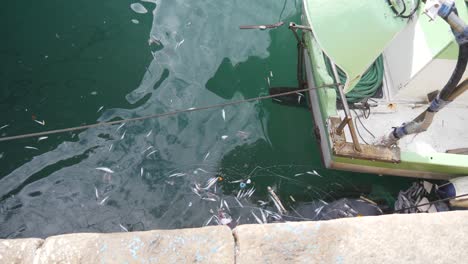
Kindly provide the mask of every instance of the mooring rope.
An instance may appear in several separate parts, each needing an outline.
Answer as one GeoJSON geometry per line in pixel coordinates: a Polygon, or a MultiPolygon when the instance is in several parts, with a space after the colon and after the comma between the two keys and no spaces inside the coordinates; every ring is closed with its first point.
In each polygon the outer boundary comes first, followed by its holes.
{"type": "Polygon", "coordinates": [[[199,107],[195,108],[195,107],[163,113],[144,116],[113,121],[101,122],[92,124],[73,127],[52,130],[40,132],[23,134],[19,135],[4,137],[0,137],[0,142],[8,141],[27,138],[44,136],[49,135],[61,133],[70,132],[76,131],[105,126],[120,124],[131,122],[139,121],[156,118],[171,116],[179,114],[205,110],[224,107],[244,103],[255,101],[259,101],[272,98],[309,91],[324,88],[331,88],[336,86],[339,84],[328,84],[310,88],[299,89],[281,93],[270,95],[257,97],[214,105],[199,107]]]}

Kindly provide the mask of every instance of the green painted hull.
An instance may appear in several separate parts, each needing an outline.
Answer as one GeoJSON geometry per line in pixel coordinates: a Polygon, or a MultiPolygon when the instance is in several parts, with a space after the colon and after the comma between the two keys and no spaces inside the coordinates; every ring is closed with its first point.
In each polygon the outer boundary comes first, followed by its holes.
{"type": "MultiPolygon", "coordinates": [[[[413,152],[401,152],[401,162],[397,163],[384,162],[353,158],[340,157],[333,155],[332,144],[328,131],[327,121],[330,117],[337,116],[337,95],[334,89],[317,89],[310,92],[311,96],[310,99],[313,106],[313,115],[317,132],[320,142],[324,163],[329,168],[386,175],[406,176],[420,178],[445,179],[464,175],[468,175],[468,155],[461,155],[441,153],[432,153],[428,155],[423,155],[413,152]]],[[[310,32],[305,33],[306,53],[306,70],[310,87],[333,83],[333,78],[328,73],[323,56],[324,52],[319,43],[310,32]]],[[[305,12],[303,24],[310,26],[307,16],[308,12],[305,12]]]]}

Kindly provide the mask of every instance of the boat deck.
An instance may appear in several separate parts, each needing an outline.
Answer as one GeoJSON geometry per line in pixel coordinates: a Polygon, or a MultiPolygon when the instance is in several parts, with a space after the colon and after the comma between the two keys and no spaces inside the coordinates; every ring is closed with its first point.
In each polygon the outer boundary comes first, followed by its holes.
{"type": "MultiPolygon", "coordinates": [[[[456,101],[437,113],[432,124],[426,132],[408,136],[400,140],[399,147],[403,151],[415,152],[421,154],[428,154],[437,152],[441,153],[445,153],[450,150],[468,148],[468,135],[467,131],[468,125],[467,121],[468,115],[468,104],[456,101]]],[[[369,101],[375,106],[371,107],[369,115],[365,115],[363,111],[359,109],[352,111],[356,129],[359,135],[359,141],[363,144],[380,144],[383,138],[391,132],[393,127],[397,126],[410,121],[417,116],[427,108],[428,103],[414,103],[393,101],[386,98],[381,99],[375,99],[376,102],[369,101]]],[[[352,138],[348,130],[346,130],[347,138],[352,138]]],[[[343,118],[344,114],[341,109],[340,114],[343,118]]]]}

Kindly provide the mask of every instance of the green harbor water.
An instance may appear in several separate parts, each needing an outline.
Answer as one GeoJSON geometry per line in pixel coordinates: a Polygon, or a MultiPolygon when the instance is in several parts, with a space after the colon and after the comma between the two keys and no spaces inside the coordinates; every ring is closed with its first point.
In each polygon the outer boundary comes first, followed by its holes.
{"type": "MultiPolygon", "coordinates": [[[[268,200],[267,186],[272,186],[285,205],[291,207],[298,203],[318,200],[331,201],[344,197],[365,196],[390,203],[399,190],[410,186],[410,179],[325,170],[321,162],[319,149],[313,134],[312,114],[306,109],[282,106],[267,100],[222,108],[181,114],[162,118],[48,136],[0,143],[0,238],[40,237],[73,232],[109,232],[194,227],[204,226],[225,202],[230,206],[230,214],[241,223],[253,223],[248,210],[268,200]],[[241,199],[242,207],[234,199],[240,189],[239,180],[251,180],[247,187],[256,189],[251,196],[241,199]],[[203,187],[214,177],[222,178],[201,196],[193,191],[196,185],[203,187]],[[113,173],[97,169],[102,167],[109,168],[113,173]]],[[[173,1],[51,1],[6,1],[0,11],[3,26],[0,30],[0,137],[141,116],[244,99],[268,94],[268,86],[296,86],[296,42],[286,27],[269,31],[239,30],[240,25],[300,21],[301,2],[297,0],[173,1]]]]}

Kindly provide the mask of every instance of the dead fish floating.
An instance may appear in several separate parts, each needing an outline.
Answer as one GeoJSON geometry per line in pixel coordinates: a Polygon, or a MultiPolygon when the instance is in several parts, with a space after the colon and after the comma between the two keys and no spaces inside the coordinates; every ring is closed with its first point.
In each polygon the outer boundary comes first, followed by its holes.
{"type": "Polygon", "coordinates": [[[105,167],[99,167],[94,169],[98,170],[108,173],[114,173],[114,171],[109,168],[105,167]]]}

